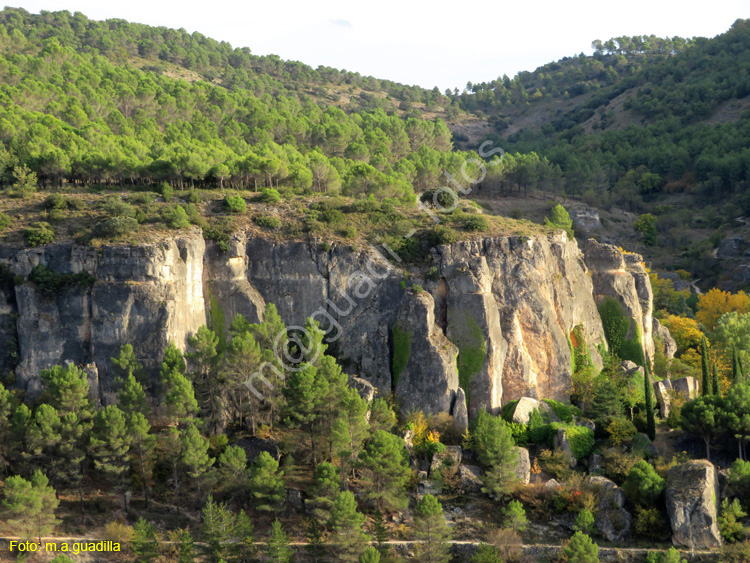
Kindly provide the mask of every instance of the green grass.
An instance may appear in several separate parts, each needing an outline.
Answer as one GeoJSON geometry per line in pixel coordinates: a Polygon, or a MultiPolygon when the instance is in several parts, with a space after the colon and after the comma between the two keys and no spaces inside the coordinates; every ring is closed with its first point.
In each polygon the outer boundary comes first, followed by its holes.
{"type": "Polygon", "coordinates": [[[398,322],[393,328],[393,358],[392,362],[393,380],[393,386],[396,387],[399,378],[405,369],[409,361],[411,349],[412,334],[408,331],[399,329],[398,322]]]}

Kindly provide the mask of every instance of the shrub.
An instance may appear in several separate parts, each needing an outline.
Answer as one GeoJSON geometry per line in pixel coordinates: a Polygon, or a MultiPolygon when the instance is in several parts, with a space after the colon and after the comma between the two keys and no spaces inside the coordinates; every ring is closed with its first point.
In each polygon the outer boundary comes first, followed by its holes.
{"type": "Polygon", "coordinates": [[[136,213],[136,209],[131,205],[117,198],[110,198],[105,203],[103,207],[106,213],[112,217],[135,217],[136,213]]]}
{"type": "Polygon", "coordinates": [[[425,236],[426,240],[430,246],[435,246],[445,244],[450,244],[458,240],[458,234],[452,229],[443,225],[439,225],[426,232],[425,236]]]}
{"type": "Polygon", "coordinates": [[[159,187],[159,192],[165,202],[170,202],[174,195],[174,190],[169,183],[163,182],[159,187]]]}
{"type": "Polygon", "coordinates": [[[24,230],[24,238],[28,246],[35,247],[42,245],[49,244],[54,241],[54,231],[48,223],[44,222],[36,222],[30,227],[29,227],[24,230]]]}
{"type": "Polygon", "coordinates": [[[572,425],[563,425],[556,422],[551,425],[553,437],[559,428],[564,428],[569,443],[573,454],[577,459],[584,459],[590,456],[594,443],[594,432],[589,428],[584,426],[572,425]]]}
{"type": "Polygon", "coordinates": [[[519,563],[523,561],[522,542],[520,536],[515,530],[503,528],[500,528],[490,533],[488,537],[488,542],[496,548],[500,560],[506,563],[519,563]]]}
{"type": "Polygon", "coordinates": [[[255,218],[255,223],[264,228],[275,229],[280,227],[281,223],[280,219],[275,216],[263,215],[255,218]]]}
{"type": "Polygon", "coordinates": [[[420,197],[420,202],[428,206],[436,207],[441,210],[448,211],[452,210],[459,201],[458,195],[455,191],[442,188],[435,188],[425,191],[420,197]]]}
{"type": "Polygon", "coordinates": [[[547,450],[542,451],[537,457],[539,464],[543,470],[558,480],[566,480],[573,472],[562,451],[547,450]]]}
{"type": "Polygon", "coordinates": [[[511,432],[514,443],[518,446],[525,447],[529,441],[528,430],[527,425],[519,423],[513,422],[507,422],[511,432]]]}
{"type": "Polygon", "coordinates": [[[129,204],[136,205],[149,205],[154,202],[158,194],[153,192],[138,192],[127,195],[127,200],[129,204]]]}
{"type": "Polygon", "coordinates": [[[580,511],[576,517],[575,521],[574,530],[590,535],[596,530],[594,525],[595,519],[593,513],[588,509],[585,508],[580,511]]]}
{"type": "Polygon", "coordinates": [[[616,449],[605,451],[604,458],[604,472],[607,477],[618,483],[622,483],[629,474],[634,465],[641,460],[637,456],[622,452],[616,449]]]}
{"type": "Polygon", "coordinates": [[[259,201],[270,204],[279,203],[281,200],[281,195],[277,189],[271,188],[263,188],[259,197],[259,201]]]}
{"type": "Polygon", "coordinates": [[[678,550],[671,546],[666,552],[650,551],[647,556],[646,563],[687,563],[687,560],[681,558],[678,550]]]}
{"type": "Polygon", "coordinates": [[[0,231],[4,230],[10,226],[12,222],[11,218],[6,214],[0,212],[0,231]]]}
{"type": "Polygon", "coordinates": [[[189,227],[190,223],[186,212],[184,208],[178,205],[163,210],[161,215],[164,222],[169,228],[176,229],[181,229],[189,227]]]}
{"type": "Polygon", "coordinates": [[[728,479],[731,490],[733,494],[741,498],[750,499],[750,461],[736,460],[732,465],[729,471],[728,479]]]}
{"type": "Polygon", "coordinates": [[[65,287],[76,285],[83,287],[90,286],[95,282],[95,278],[87,272],[80,272],[76,274],[58,272],[40,264],[34,267],[29,275],[29,281],[35,283],[42,294],[48,298],[53,298],[59,295],[65,287]]]}
{"type": "Polygon", "coordinates": [[[411,291],[415,294],[419,294],[423,292],[424,290],[423,286],[419,284],[415,284],[411,287],[411,291]]]}
{"type": "Polygon", "coordinates": [[[503,508],[503,523],[504,527],[514,530],[518,532],[522,532],[526,530],[528,523],[525,511],[521,502],[517,500],[512,500],[504,510],[503,508]]]}
{"type": "Polygon", "coordinates": [[[630,471],[623,485],[623,489],[627,497],[632,503],[646,506],[654,504],[664,491],[665,481],[656,471],[654,467],[646,461],[642,460],[634,465],[630,471]]]}
{"type": "Polygon", "coordinates": [[[357,230],[355,226],[351,225],[339,230],[338,232],[342,237],[350,239],[356,238],[357,234],[357,230]]]}
{"type": "Polygon", "coordinates": [[[345,219],[345,215],[341,211],[337,209],[327,209],[320,214],[319,217],[320,220],[325,223],[334,225],[343,223],[345,219]]]}
{"type": "Polygon", "coordinates": [[[246,203],[243,197],[239,195],[227,195],[224,200],[224,207],[229,211],[233,213],[245,213],[247,209],[246,203]]]}
{"type": "Polygon", "coordinates": [[[635,523],[634,527],[637,534],[643,537],[653,540],[660,540],[665,538],[669,535],[670,527],[665,517],[659,509],[655,507],[646,507],[638,506],[635,511],[635,523]]]}
{"type": "Polygon", "coordinates": [[[573,405],[568,405],[558,401],[550,399],[544,399],[543,402],[550,406],[555,414],[562,422],[567,423],[573,422],[574,417],[581,417],[583,413],[579,408],[573,405]]]}
{"type": "Polygon", "coordinates": [[[44,208],[47,210],[63,210],[68,207],[67,202],[63,196],[59,194],[55,193],[47,197],[44,202],[44,208]]]}
{"type": "Polygon", "coordinates": [[[625,442],[632,440],[638,432],[634,424],[626,418],[622,417],[615,417],[606,428],[611,440],[614,445],[620,445],[625,442]]]}
{"type": "Polygon", "coordinates": [[[489,227],[489,223],[486,217],[479,215],[474,215],[464,220],[463,225],[463,229],[470,231],[486,231],[489,227]]]}
{"type": "Polygon", "coordinates": [[[750,541],[745,541],[741,543],[729,544],[724,546],[720,559],[721,563],[747,563],[750,559],[750,541]]]}
{"type": "Polygon", "coordinates": [[[99,223],[95,229],[97,236],[105,238],[121,236],[138,230],[139,224],[137,220],[132,217],[116,216],[99,223]]]}
{"type": "Polygon", "coordinates": [[[599,559],[598,555],[599,549],[589,536],[581,532],[576,532],[568,543],[563,549],[561,553],[561,559],[567,563],[599,563],[599,559]]]}
{"type": "Polygon", "coordinates": [[[718,520],[720,532],[723,538],[726,542],[733,543],[744,539],[745,535],[743,525],[738,521],[748,515],[742,509],[739,500],[735,498],[731,503],[726,497],[722,502],[721,507],[721,512],[718,520]]]}

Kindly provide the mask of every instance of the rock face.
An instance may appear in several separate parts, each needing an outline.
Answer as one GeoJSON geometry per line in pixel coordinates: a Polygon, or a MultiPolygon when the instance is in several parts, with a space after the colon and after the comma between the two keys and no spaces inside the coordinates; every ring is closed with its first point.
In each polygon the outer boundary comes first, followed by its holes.
{"type": "Polygon", "coordinates": [[[448,476],[456,475],[458,473],[462,458],[462,448],[459,446],[446,446],[445,450],[441,453],[434,453],[431,461],[429,475],[432,478],[442,471],[448,476]]]}
{"type": "Polygon", "coordinates": [[[671,379],[663,379],[665,380],[655,382],[652,384],[662,418],[666,419],[669,414],[671,407],[671,398],[670,394],[673,390],[671,379]]]}
{"type": "Polygon", "coordinates": [[[547,403],[528,397],[523,397],[519,399],[513,412],[512,421],[521,424],[528,424],[531,414],[535,409],[552,417],[554,413],[547,403]]]}
{"type": "Polygon", "coordinates": [[[672,540],[675,545],[700,548],[711,548],[721,546],[722,542],[718,526],[718,503],[720,497],[718,475],[715,467],[707,460],[692,460],[668,470],[666,481],[666,503],[673,534],[672,540]]]}
{"type": "Polygon", "coordinates": [[[529,453],[528,449],[520,447],[515,447],[514,449],[518,455],[518,464],[515,473],[517,478],[524,484],[529,484],[531,473],[531,466],[529,453]]]}
{"type": "Polygon", "coordinates": [[[408,356],[400,373],[394,373],[396,394],[402,400],[402,408],[406,411],[421,409],[428,413],[449,412],[458,388],[458,375],[455,359],[459,351],[435,324],[433,299],[429,293],[423,292],[416,295],[412,293],[404,294],[394,330],[394,349],[399,350],[399,344],[395,340],[400,339],[408,356]]]}
{"type": "Polygon", "coordinates": [[[308,316],[319,322],[326,335],[329,352],[339,357],[347,371],[371,383],[379,395],[394,393],[403,408],[452,413],[463,422],[483,408],[497,414],[502,404],[521,397],[564,399],[568,393],[571,373],[570,333],[580,325],[594,363],[601,364],[596,347],[605,340],[594,296],[604,295],[607,278],[623,278],[621,293],[622,301],[631,305],[633,317],[649,329],[643,332],[645,346],[650,342],[650,286],[636,263],[627,265],[615,247],[605,253],[622,268],[615,274],[590,252],[586,255],[593,271],[591,277],[576,242],[559,233],[544,236],[488,238],[440,246],[431,253],[440,281],[419,280],[430,290],[415,295],[399,287],[405,275],[371,247],[355,251],[348,246],[299,241],[283,241],[237,233],[223,254],[195,228],[162,242],[92,248],[66,243],[31,249],[0,247],[0,259],[22,283],[0,287],[0,314],[0,372],[15,368],[17,384],[31,394],[39,391],[38,371],[69,360],[78,365],[92,364],[98,372],[98,397],[105,403],[113,387],[110,360],[124,343],[131,343],[150,376],[155,379],[168,341],[185,350],[187,338],[203,325],[223,322],[224,333],[236,313],[253,322],[261,321],[266,304],[274,303],[287,326],[302,326],[308,316]],[[87,273],[93,277],[91,286],[68,285],[51,299],[27,278],[36,264],[64,274],[87,273]],[[410,333],[409,354],[401,373],[393,374],[395,328],[410,333]],[[10,350],[18,349],[18,365],[10,364],[10,350]]]}
{"type": "Polygon", "coordinates": [[[469,424],[469,420],[465,392],[460,386],[457,390],[451,413],[454,419],[454,430],[460,435],[464,435],[468,429],[469,424]]]}
{"type": "Polygon", "coordinates": [[[622,312],[633,320],[627,336],[628,339],[634,338],[639,332],[646,359],[652,360],[654,352],[652,310],[653,296],[649,278],[644,266],[642,257],[637,254],[624,254],[616,247],[589,239],[584,243],[583,248],[586,264],[591,271],[595,300],[599,303],[608,297],[616,300],[620,305],[622,312]]]}
{"type": "Polygon", "coordinates": [[[625,502],[624,492],[613,481],[601,476],[591,476],[588,481],[598,489],[599,507],[595,521],[595,525],[604,538],[612,542],[629,539],[632,520],[630,513],[624,508],[625,502]]]}
{"type": "Polygon", "coordinates": [[[727,237],[721,241],[717,250],[717,258],[736,258],[742,256],[745,245],[745,239],[738,237],[727,237]]]}

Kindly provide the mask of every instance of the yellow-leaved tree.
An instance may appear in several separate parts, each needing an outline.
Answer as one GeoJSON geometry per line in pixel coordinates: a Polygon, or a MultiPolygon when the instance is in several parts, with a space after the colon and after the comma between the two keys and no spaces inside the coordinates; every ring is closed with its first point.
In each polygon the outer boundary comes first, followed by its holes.
{"type": "Polygon", "coordinates": [[[703,324],[707,331],[712,331],[716,326],[720,318],[726,313],[732,312],[745,313],[750,311],[750,297],[742,291],[735,294],[714,288],[704,294],[701,294],[698,299],[698,309],[696,315],[696,319],[699,323],[703,324]]]}

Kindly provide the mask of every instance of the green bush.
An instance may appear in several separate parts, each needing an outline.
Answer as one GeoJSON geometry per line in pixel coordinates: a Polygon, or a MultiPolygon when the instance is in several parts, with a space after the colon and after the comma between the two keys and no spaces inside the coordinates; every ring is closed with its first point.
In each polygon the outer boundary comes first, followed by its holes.
{"type": "Polygon", "coordinates": [[[412,293],[417,294],[419,294],[423,292],[424,290],[423,286],[419,284],[413,284],[411,288],[412,293]]]}
{"type": "Polygon", "coordinates": [[[158,195],[157,193],[151,192],[137,192],[128,195],[127,198],[128,203],[135,205],[149,205],[153,203],[158,195]]]}
{"type": "Polygon", "coordinates": [[[53,270],[41,264],[34,267],[29,276],[29,280],[37,285],[41,293],[48,298],[53,298],[59,295],[64,288],[74,285],[85,287],[89,287],[95,282],[95,278],[87,272],[82,272],[75,274],[68,273],[64,274],[53,270]]]}
{"type": "Polygon", "coordinates": [[[35,247],[42,245],[49,244],[54,241],[54,231],[48,223],[44,222],[36,222],[30,227],[29,227],[24,230],[24,238],[28,246],[35,247]]]}
{"type": "Polygon", "coordinates": [[[563,549],[561,554],[566,563],[599,563],[599,556],[598,558],[599,549],[589,536],[581,532],[576,532],[572,537],[570,541],[563,549]]]}
{"type": "Polygon", "coordinates": [[[479,215],[469,217],[463,221],[463,229],[470,231],[486,231],[489,227],[489,223],[486,217],[479,215]]]}
{"type": "Polygon", "coordinates": [[[722,502],[721,507],[721,512],[718,520],[720,532],[724,540],[729,543],[733,543],[741,540],[745,538],[744,528],[740,520],[748,515],[744,512],[738,499],[736,497],[730,504],[729,499],[725,498],[722,502]]]}
{"type": "Polygon", "coordinates": [[[190,225],[189,219],[184,208],[178,205],[164,209],[161,214],[163,222],[171,229],[181,229],[189,227],[190,225]]]}
{"type": "Polygon", "coordinates": [[[95,230],[97,236],[104,238],[121,236],[138,230],[139,223],[134,217],[117,216],[116,217],[112,217],[98,224],[95,230]]]}
{"type": "Polygon", "coordinates": [[[336,209],[327,209],[320,214],[319,218],[322,222],[333,225],[339,224],[343,223],[345,219],[345,215],[340,210],[336,209]]]}
{"type": "Polygon", "coordinates": [[[459,201],[458,195],[455,191],[443,188],[435,188],[425,191],[420,197],[420,201],[425,205],[439,208],[439,209],[448,211],[453,209],[459,201]]]}
{"type": "Polygon", "coordinates": [[[585,426],[571,425],[567,425],[556,423],[551,424],[553,437],[559,428],[564,428],[572,452],[576,459],[584,459],[589,457],[593,449],[594,441],[594,435],[593,430],[585,426]]]}
{"type": "Polygon", "coordinates": [[[441,225],[439,225],[425,232],[425,239],[429,246],[435,246],[454,243],[458,240],[458,235],[454,229],[441,225]]]}
{"type": "Polygon", "coordinates": [[[0,231],[4,230],[10,226],[12,222],[11,218],[6,214],[0,212],[0,231]]]}
{"type": "Polygon", "coordinates": [[[275,216],[263,215],[255,218],[255,222],[261,227],[271,229],[275,229],[280,227],[281,223],[280,219],[275,216]]]}
{"type": "Polygon", "coordinates": [[[662,540],[668,537],[669,533],[669,525],[665,517],[659,509],[655,507],[646,507],[638,506],[635,511],[635,520],[634,527],[637,534],[651,540],[662,540]]]}
{"type": "Polygon", "coordinates": [[[607,426],[606,430],[609,435],[611,440],[614,445],[618,445],[631,440],[638,434],[638,431],[634,424],[628,419],[620,416],[612,418],[610,424],[607,426]]]}
{"type": "Polygon", "coordinates": [[[508,425],[511,431],[514,443],[519,446],[524,447],[526,446],[529,440],[529,436],[528,429],[527,425],[521,423],[513,422],[508,422],[508,425]]]}
{"type": "Polygon", "coordinates": [[[229,211],[233,213],[245,213],[247,209],[246,203],[243,197],[239,195],[227,195],[224,200],[224,207],[229,211]]]}
{"type": "Polygon", "coordinates": [[[43,205],[46,210],[62,210],[67,209],[68,205],[64,197],[60,194],[54,193],[46,198],[43,205]]]}
{"type": "Polygon", "coordinates": [[[563,452],[546,449],[539,454],[537,458],[540,465],[543,470],[558,480],[564,480],[571,476],[573,472],[568,462],[565,458],[563,452]]]}
{"type": "Polygon", "coordinates": [[[357,230],[355,226],[351,225],[338,230],[338,234],[341,236],[349,239],[356,238],[357,234],[357,230]]]}
{"type": "Polygon", "coordinates": [[[501,409],[500,415],[507,421],[511,422],[516,407],[519,401],[520,400],[516,399],[505,404],[501,409]]]}
{"type": "Polygon", "coordinates": [[[117,198],[110,198],[105,203],[103,207],[105,212],[112,217],[129,217],[134,218],[136,214],[136,209],[131,205],[117,198]]]}
{"type": "Polygon", "coordinates": [[[86,203],[84,200],[77,198],[68,198],[66,201],[66,205],[68,209],[75,210],[81,210],[86,207],[86,203]]]}
{"type": "Polygon", "coordinates": [[[552,399],[544,399],[543,402],[550,406],[557,417],[564,423],[572,423],[574,417],[581,417],[583,414],[579,408],[573,405],[568,405],[552,399]]]}
{"type": "Polygon", "coordinates": [[[281,195],[277,189],[271,188],[264,188],[261,192],[259,197],[259,201],[270,204],[279,203],[281,200],[281,195]]]}
{"type": "Polygon", "coordinates": [[[634,465],[630,471],[623,485],[623,490],[630,501],[634,504],[646,506],[654,505],[663,493],[665,485],[665,479],[658,474],[653,466],[646,461],[642,460],[634,465]]]}
{"type": "Polygon", "coordinates": [[[170,202],[174,195],[174,190],[171,185],[164,181],[159,188],[159,192],[165,202],[170,202]]]}

